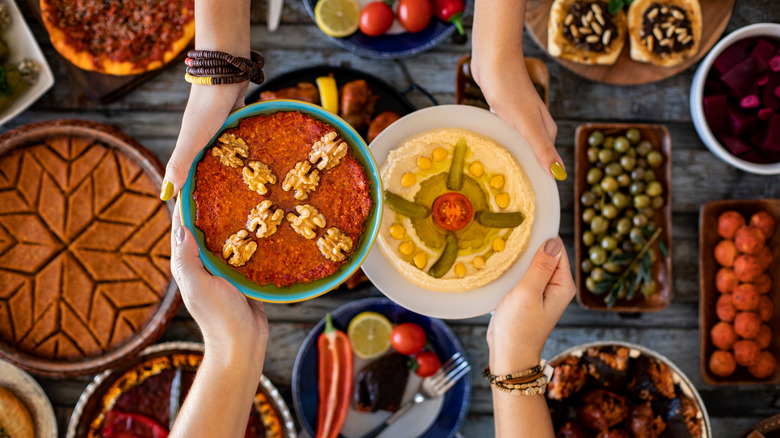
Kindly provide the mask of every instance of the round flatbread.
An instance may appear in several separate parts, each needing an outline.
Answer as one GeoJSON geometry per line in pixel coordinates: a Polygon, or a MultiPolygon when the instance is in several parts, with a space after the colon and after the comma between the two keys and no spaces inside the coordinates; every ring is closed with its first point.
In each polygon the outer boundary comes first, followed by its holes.
{"type": "Polygon", "coordinates": [[[22,402],[12,393],[4,388],[0,388],[0,431],[13,438],[35,438],[35,433],[32,418],[29,412],[22,402]]]}
{"type": "Polygon", "coordinates": [[[666,67],[677,65],[696,54],[699,49],[701,38],[702,21],[700,5],[698,0],[635,0],[631,5],[628,12],[628,23],[631,58],[636,61],[645,62],[666,67]]]}
{"type": "Polygon", "coordinates": [[[115,75],[130,75],[158,69],[172,60],[189,45],[194,36],[194,0],[163,0],[151,2],[143,0],[128,0],[120,2],[75,2],[64,0],[40,0],[43,22],[49,33],[52,44],[61,55],[81,69],[115,75]]]}
{"type": "Polygon", "coordinates": [[[623,49],[625,43],[626,27],[625,13],[621,10],[615,15],[610,14],[608,10],[608,2],[600,0],[555,0],[551,8],[548,26],[548,50],[551,55],[583,64],[592,64],[609,65],[615,63],[623,49]]]}

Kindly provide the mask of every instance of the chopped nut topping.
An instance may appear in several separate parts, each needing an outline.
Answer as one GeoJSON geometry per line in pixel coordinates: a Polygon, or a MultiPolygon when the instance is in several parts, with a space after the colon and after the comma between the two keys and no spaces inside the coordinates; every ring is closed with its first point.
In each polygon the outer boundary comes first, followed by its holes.
{"type": "Polygon", "coordinates": [[[277,231],[277,227],[281,222],[284,217],[284,212],[281,208],[271,212],[272,202],[269,200],[264,200],[250,211],[246,225],[247,229],[254,232],[257,227],[256,237],[263,238],[271,236],[277,231]]]}
{"type": "Polygon", "coordinates": [[[255,252],[257,248],[257,243],[251,240],[248,236],[248,231],[242,229],[228,238],[223,246],[222,254],[223,258],[227,259],[229,264],[236,267],[243,266],[255,252]]]}
{"type": "Polygon", "coordinates": [[[248,158],[248,147],[246,143],[243,139],[239,138],[232,134],[224,133],[218,140],[218,144],[212,148],[212,154],[220,159],[221,164],[234,168],[242,167],[244,164],[243,160],[239,157],[248,158]]]}
{"type": "Polygon", "coordinates": [[[333,226],[327,230],[327,233],[317,240],[317,245],[324,257],[330,260],[337,262],[343,261],[346,257],[346,253],[351,252],[353,244],[352,239],[333,226]]]}
{"type": "Polygon", "coordinates": [[[244,182],[249,186],[250,190],[254,191],[262,195],[267,193],[268,191],[264,184],[275,184],[277,180],[276,176],[272,172],[270,168],[260,161],[250,161],[243,169],[242,174],[244,182]]]}
{"type": "Polygon", "coordinates": [[[324,228],[326,224],[325,218],[315,207],[308,205],[299,205],[295,206],[298,216],[293,213],[287,213],[287,219],[293,228],[298,234],[307,239],[312,239],[316,237],[315,228],[324,228]]]}
{"type": "Polygon", "coordinates": [[[347,143],[340,139],[335,131],[322,136],[313,146],[312,150],[309,154],[309,161],[321,170],[327,170],[335,167],[346,154],[347,150],[347,143]]]}
{"type": "Polygon", "coordinates": [[[317,170],[313,170],[309,173],[312,167],[308,161],[301,161],[296,164],[295,168],[290,170],[285,177],[282,183],[282,188],[286,191],[295,190],[293,197],[298,200],[306,200],[308,197],[308,193],[315,190],[319,182],[319,174],[317,170]]]}

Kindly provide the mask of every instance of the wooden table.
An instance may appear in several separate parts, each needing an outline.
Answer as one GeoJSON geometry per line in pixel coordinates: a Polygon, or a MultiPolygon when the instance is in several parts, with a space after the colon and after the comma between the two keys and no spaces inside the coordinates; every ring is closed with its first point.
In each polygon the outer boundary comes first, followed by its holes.
{"type": "MultiPolygon", "coordinates": [[[[719,388],[703,384],[699,372],[698,323],[698,210],[707,201],[732,198],[780,197],[780,178],[751,175],[732,168],[712,155],[699,139],[691,122],[688,99],[694,68],[659,83],[633,87],[610,86],[584,80],[556,64],[526,37],[524,47],[526,55],[544,59],[551,73],[550,110],[558,125],[557,148],[571,169],[575,126],[587,121],[627,121],[664,123],[671,133],[673,144],[674,275],[672,304],[661,313],[640,315],[603,314],[585,311],[572,302],[543,349],[546,358],[574,345],[595,340],[624,340],[650,347],[669,357],[691,378],[705,401],[716,437],[735,437],[756,421],[780,411],[780,387],[719,388]]],[[[395,61],[379,61],[362,58],[338,48],[315,27],[299,0],[287,0],[279,31],[269,34],[264,23],[266,0],[254,0],[252,10],[252,46],[261,49],[266,60],[265,74],[270,78],[287,71],[313,65],[346,66],[372,73],[403,90],[413,81],[430,91],[441,103],[453,103],[455,68],[458,58],[471,50],[469,45],[446,44],[414,58],[395,61]]],[[[89,100],[76,88],[65,72],[64,62],[54,51],[43,28],[33,18],[23,1],[21,5],[34,32],[49,59],[57,80],[55,87],[34,106],[1,129],[6,130],[31,122],[68,117],[89,119],[117,125],[166,161],[174,147],[190,86],[183,81],[184,64],[175,65],[114,103],[99,105],[89,100]]],[[[292,363],[304,336],[325,313],[358,298],[382,295],[375,287],[367,286],[354,291],[338,290],[302,304],[265,306],[271,322],[271,335],[264,372],[279,388],[291,406],[290,386],[292,363]]],[[[488,316],[449,322],[469,353],[472,364],[474,388],[469,416],[460,433],[469,438],[494,436],[490,388],[476,370],[485,365],[488,357],[485,339],[488,316]]],[[[73,407],[90,378],[62,380],[39,378],[55,407],[63,437],[73,407]]],[[[739,0],[726,32],[760,21],[780,21],[780,2],[769,0],[739,0]]],[[[572,178],[559,184],[562,208],[561,233],[570,256],[573,252],[573,184],[572,178]]],[[[201,341],[199,329],[183,308],[159,341],[185,340],[201,341]]],[[[418,108],[431,105],[423,95],[413,92],[409,97],[418,108]]]]}

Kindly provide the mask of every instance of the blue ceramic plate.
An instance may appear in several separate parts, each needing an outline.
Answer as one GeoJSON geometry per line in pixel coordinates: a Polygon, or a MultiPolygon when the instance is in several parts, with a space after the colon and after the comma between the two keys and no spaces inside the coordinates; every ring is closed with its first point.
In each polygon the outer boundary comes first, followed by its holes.
{"type": "MultiPolygon", "coordinates": [[[[338,329],[345,331],[353,317],[364,311],[372,311],[384,315],[393,323],[412,322],[422,327],[433,349],[442,362],[458,351],[465,357],[466,353],[453,332],[440,320],[423,316],[405,309],[385,298],[370,298],[353,302],[337,309],[331,313],[334,325],[338,329]]],[[[308,334],[299,350],[294,366],[292,381],[292,392],[295,412],[302,427],[310,436],[314,436],[317,423],[318,393],[318,358],[317,341],[324,328],[324,318],[308,334]]],[[[466,374],[444,396],[436,419],[431,419],[432,425],[419,436],[423,438],[441,438],[454,436],[460,427],[468,411],[470,399],[470,374],[466,374]]],[[[353,417],[348,416],[342,431],[353,427],[349,423],[353,417]]],[[[407,418],[403,417],[393,426],[400,426],[407,418]]],[[[413,409],[407,416],[413,415],[413,409]]]]}
{"type": "Polygon", "coordinates": [[[266,302],[285,303],[301,301],[313,298],[332,290],[347,279],[360,265],[368,253],[376,237],[381,219],[382,203],[381,182],[375,161],[364,141],[356,131],[342,119],[319,106],[300,101],[288,100],[275,100],[251,104],[231,114],[217,133],[196,157],[192,165],[187,181],[182,189],[181,204],[182,222],[193,234],[199,245],[200,258],[208,271],[227,280],[247,296],[266,302]],[[297,284],[287,288],[282,288],[272,285],[260,286],[250,281],[240,273],[232,269],[219,256],[206,249],[203,232],[195,226],[196,208],[193,198],[196,168],[205,151],[211,147],[224,130],[235,127],[241,119],[257,115],[274,113],[280,111],[297,111],[311,116],[335,128],[339,134],[350,146],[357,159],[363,166],[369,181],[373,207],[366,223],[366,228],[348,262],[344,264],[332,275],[307,284],[297,284]]]}
{"type": "MultiPolygon", "coordinates": [[[[396,59],[409,57],[431,49],[441,43],[456,31],[455,26],[439,19],[434,15],[426,28],[419,32],[415,33],[404,32],[396,34],[387,34],[374,37],[368,36],[359,31],[347,37],[341,38],[327,37],[338,45],[349,51],[362,56],[379,59],[396,59]]],[[[304,0],[304,5],[312,20],[316,22],[314,9],[318,0],[304,0]]],[[[468,0],[466,4],[468,9],[468,0]]]]}

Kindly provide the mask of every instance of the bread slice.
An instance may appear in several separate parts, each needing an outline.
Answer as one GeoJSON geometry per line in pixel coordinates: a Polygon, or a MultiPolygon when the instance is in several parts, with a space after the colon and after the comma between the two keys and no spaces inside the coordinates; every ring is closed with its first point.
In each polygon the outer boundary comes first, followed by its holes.
{"type": "Polygon", "coordinates": [[[628,28],[630,44],[630,55],[633,60],[668,67],[678,65],[698,53],[701,41],[702,17],[700,5],[698,0],[635,0],[628,9],[628,28]],[[646,18],[649,20],[647,27],[644,22],[646,18]],[[665,45],[661,44],[665,40],[669,42],[665,45]]]}
{"type": "Polygon", "coordinates": [[[551,55],[579,63],[597,65],[610,65],[615,63],[624,47],[627,28],[625,13],[621,10],[616,15],[611,15],[608,10],[608,2],[601,0],[555,0],[552,4],[548,26],[548,51],[551,55]],[[586,8],[590,14],[589,18],[577,19],[573,15],[586,8]],[[587,38],[598,41],[588,43],[587,38]],[[573,36],[576,42],[569,38],[573,36]]]}
{"type": "Polygon", "coordinates": [[[6,434],[12,438],[35,438],[35,433],[32,418],[29,412],[22,402],[11,392],[3,388],[0,388],[0,425],[6,434]]]}

